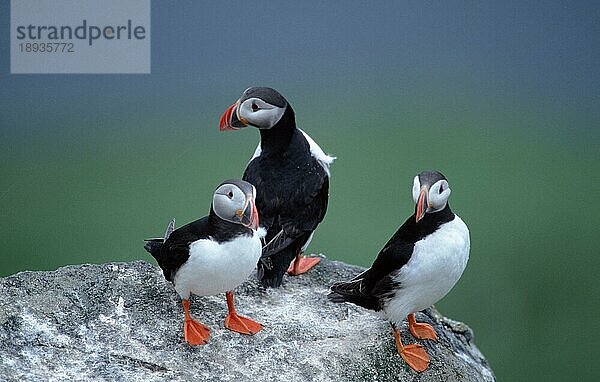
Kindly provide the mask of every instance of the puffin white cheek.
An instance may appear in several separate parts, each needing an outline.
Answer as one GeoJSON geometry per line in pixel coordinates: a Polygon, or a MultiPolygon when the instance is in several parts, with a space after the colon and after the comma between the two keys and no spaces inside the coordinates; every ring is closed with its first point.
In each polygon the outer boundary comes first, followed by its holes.
{"type": "Polygon", "coordinates": [[[449,188],[448,188],[443,192],[442,193],[443,197],[444,195],[444,200],[447,201],[451,193],[451,189],[449,188]]]}
{"type": "Polygon", "coordinates": [[[230,219],[231,205],[230,200],[224,195],[219,194],[215,194],[213,198],[213,210],[221,219],[228,220],[230,219]]]}
{"type": "Polygon", "coordinates": [[[231,201],[232,209],[237,209],[242,208],[245,204],[246,199],[245,196],[241,190],[239,191],[234,193],[234,197],[231,201]]]}
{"type": "Polygon", "coordinates": [[[267,103],[257,98],[251,98],[244,101],[239,107],[238,112],[240,117],[246,120],[251,124],[257,127],[266,129],[271,128],[279,121],[285,112],[285,108],[281,108],[267,103]]]}
{"type": "Polygon", "coordinates": [[[238,119],[244,119],[248,121],[250,121],[250,119],[252,112],[250,108],[250,106],[247,102],[247,101],[241,104],[240,104],[237,110],[238,115],[238,119]]]}
{"type": "Polygon", "coordinates": [[[269,128],[273,127],[281,118],[283,114],[283,109],[279,108],[274,108],[270,109],[262,109],[253,113],[255,115],[255,119],[257,119],[257,125],[262,127],[269,128]]]}
{"type": "Polygon", "coordinates": [[[446,204],[451,192],[449,188],[447,188],[441,193],[439,193],[435,192],[430,194],[429,201],[431,205],[431,209],[432,211],[436,211],[440,210],[444,208],[446,204]]]}

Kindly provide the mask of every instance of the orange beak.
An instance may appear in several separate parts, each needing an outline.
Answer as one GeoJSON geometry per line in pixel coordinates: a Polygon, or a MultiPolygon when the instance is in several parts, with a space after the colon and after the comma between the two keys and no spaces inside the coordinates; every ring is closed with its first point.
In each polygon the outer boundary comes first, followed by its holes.
{"type": "Polygon", "coordinates": [[[255,230],[258,229],[259,225],[259,217],[256,205],[253,199],[251,199],[250,202],[252,206],[251,219],[249,227],[255,230]]]}
{"type": "Polygon", "coordinates": [[[247,227],[256,230],[259,226],[259,217],[257,209],[254,200],[253,196],[248,196],[248,202],[244,210],[241,220],[242,224],[247,227]]]}
{"type": "Polygon", "coordinates": [[[419,197],[417,201],[415,212],[415,216],[417,224],[423,217],[424,217],[428,206],[427,198],[428,190],[425,186],[423,186],[420,191],[419,197]]]}
{"type": "Polygon", "coordinates": [[[220,119],[219,126],[220,131],[237,130],[245,127],[248,125],[244,119],[243,121],[238,118],[238,114],[237,112],[239,104],[239,100],[238,100],[228,108],[223,114],[220,119]]]}

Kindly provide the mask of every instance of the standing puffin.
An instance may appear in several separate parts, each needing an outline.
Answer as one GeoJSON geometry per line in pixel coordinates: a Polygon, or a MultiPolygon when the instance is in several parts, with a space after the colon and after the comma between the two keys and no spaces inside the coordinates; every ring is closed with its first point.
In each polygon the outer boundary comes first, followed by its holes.
{"type": "Polygon", "coordinates": [[[437,334],[430,324],[416,322],[414,313],[429,307],[441,299],[450,291],[460,278],[468,261],[470,246],[469,230],[463,221],[451,211],[448,201],[451,191],[447,180],[441,173],[434,171],[425,171],[415,176],[412,193],[416,206],[415,212],[398,230],[379,253],[371,268],[349,281],[334,284],[328,297],[334,302],[349,302],[371,310],[381,312],[391,323],[398,352],[411,368],[419,372],[425,371],[429,364],[429,356],[420,344],[402,345],[398,326],[407,316],[410,333],[417,339],[437,340],[437,334]]]}
{"type": "Polygon", "coordinates": [[[163,239],[148,239],[144,247],[157,261],[163,272],[166,279],[174,284],[175,289],[182,299],[185,314],[184,331],[184,339],[191,345],[202,345],[207,343],[209,336],[209,329],[192,318],[189,309],[189,297],[191,293],[202,296],[226,293],[228,312],[225,321],[225,327],[235,332],[252,335],[263,329],[260,324],[237,314],[233,299],[233,289],[247,279],[254,269],[261,255],[262,238],[265,234],[264,229],[258,229],[259,220],[255,202],[255,189],[250,183],[240,180],[227,180],[220,184],[214,193],[209,215],[174,230],[174,219],[169,225],[163,239]]]}
{"type": "Polygon", "coordinates": [[[261,224],[268,231],[264,243],[262,258],[258,265],[258,276],[265,287],[280,287],[285,270],[291,275],[298,275],[307,271],[318,263],[321,259],[303,257],[302,253],[308,245],[317,226],[324,218],[328,204],[330,165],[335,158],[327,155],[323,151],[305,132],[297,128],[293,109],[284,97],[274,89],[263,87],[251,87],[244,91],[241,97],[225,111],[220,120],[220,131],[237,130],[249,125],[260,129],[261,140],[245,170],[243,179],[255,185],[257,189],[256,203],[261,216],[261,224]]]}

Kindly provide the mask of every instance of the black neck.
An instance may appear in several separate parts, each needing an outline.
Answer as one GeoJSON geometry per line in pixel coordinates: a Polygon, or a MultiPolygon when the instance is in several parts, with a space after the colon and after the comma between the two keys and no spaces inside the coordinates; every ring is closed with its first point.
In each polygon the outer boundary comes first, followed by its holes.
{"type": "Polygon", "coordinates": [[[294,112],[290,105],[288,104],[284,113],[279,121],[270,129],[260,129],[261,139],[261,149],[263,154],[267,154],[277,152],[283,152],[289,145],[292,137],[296,129],[295,116],[294,112]]]}
{"type": "MultiPolygon", "coordinates": [[[[441,225],[445,223],[453,220],[455,216],[450,207],[448,202],[443,210],[432,213],[425,213],[425,216],[417,223],[415,223],[416,227],[416,231],[420,234],[417,236],[426,236],[433,232],[441,225]]],[[[410,218],[415,222],[415,214],[410,218]]]]}
{"type": "Polygon", "coordinates": [[[216,215],[211,205],[211,208],[208,219],[209,221],[209,225],[212,231],[210,235],[213,239],[220,243],[223,242],[228,241],[234,238],[245,234],[249,236],[252,235],[252,230],[244,225],[231,222],[224,220],[216,215]]]}

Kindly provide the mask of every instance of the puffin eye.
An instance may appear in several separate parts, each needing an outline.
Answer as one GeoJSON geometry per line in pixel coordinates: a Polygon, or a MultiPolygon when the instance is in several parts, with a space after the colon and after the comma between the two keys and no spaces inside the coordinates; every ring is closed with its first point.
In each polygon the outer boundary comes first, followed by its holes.
{"type": "Polygon", "coordinates": [[[440,195],[444,190],[444,188],[443,184],[441,186],[440,184],[439,190],[440,195]]]}
{"type": "Polygon", "coordinates": [[[253,102],[251,107],[253,112],[256,112],[258,109],[259,111],[259,109],[258,105],[254,102],[253,102]]]}
{"type": "Polygon", "coordinates": [[[231,191],[230,190],[227,194],[228,198],[231,199],[233,198],[233,192],[231,191]]]}

